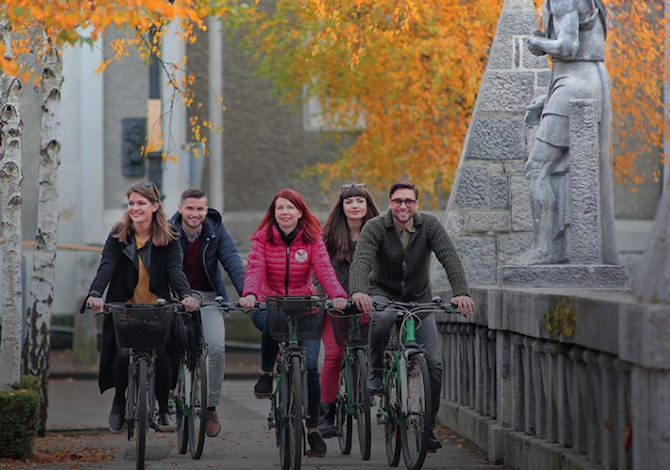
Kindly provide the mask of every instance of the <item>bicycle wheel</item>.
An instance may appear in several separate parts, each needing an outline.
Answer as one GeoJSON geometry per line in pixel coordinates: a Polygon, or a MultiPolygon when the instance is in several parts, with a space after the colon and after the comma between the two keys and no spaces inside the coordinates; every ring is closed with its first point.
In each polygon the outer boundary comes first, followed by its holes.
{"type": "Polygon", "coordinates": [[[401,415],[401,438],[404,461],[408,470],[417,470],[421,468],[426,456],[429,430],[428,418],[431,406],[430,380],[426,360],[423,353],[415,353],[410,355],[407,364],[407,389],[402,391],[406,393],[402,398],[406,404],[406,412],[401,415]]]}
{"type": "Polygon", "coordinates": [[[188,423],[189,405],[186,401],[186,395],[188,375],[189,373],[185,364],[180,364],[178,380],[174,393],[174,397],[176,406],[176,416],[178,436],[177,446],[179,454],[185,454],[187,451],[189,442],[188,437],[188,423]]]}
{"type": "Polygon", "coordinates": [[[291,462],[290,470],[300,470],[303,451],[303,392],[301,362],[299,356],[292,356],[289,371],[289,379],[290,377],[287,415],[288,419],[288,434],[289,440],[288,444],[289,458],[291,462]]]}
{"type": "Polygon", "coordinates": [[[371,453],[371,397],[367,388],[368,368],[366,355],[364,350],[359,349],[356,351],[355,366],[355,378],[354,382],[355,392],[354,400],[359,444],[362,460],[369,460],[371,453]]]}
{"type": "Polygon", "coordinates": [[[206,360],[206,356],[203,356],[199,359],[198,364],[192,374],[190,405],[188,412],[188,436],[190,448],[190,454],[193,459],[198,459],[202,456],[206,432],[206,422],[208,398],[208,381],[206,360]]]}
{"type": "Polygon", "coordinates": [[[286,381],[288,377],[286,371],[282,371],[278,376],[279,384],[277,395],[273,395],[273,403],[272,408],[274,411],[274,417],[276,425],[276,430],[277,444],[279,448],[280,458],[280,466],[281,470],[289,470],[291,462],[289,444],[289,429],[288,421],[284,418],[283,410],[288,398],[286,381]]]}
{"type": "Polygon", "coordinates": [[[396,370],[395,369],[388,379],[388,387],[384,394],[383,400],[388,416],[385,422],[385,441],[386,453],[389,466],[396,467],[399,465],[401,451],[400,440],[398,433],[399,407],[399,395],[396,370]]]}
{"type": "MultiPolygon", "coordinates": [[[[340,450],[342,454],[346,455],[350,454],[352,445],[352,415],[347,413],[348,401],[346,370],[345,362],[343,361],[340,371],[338,381],[338,386],[336,400],[336,425],[338,433],[338,438],[340,450]]],[[[347,360],[345,355],[345,361],[347,360]]]]}
{"type": "Polygon", "coordinates": [[[146,438],[148,419],[147,413],[149,384],[148,383],[148,369],[149,365],[147,360],[140,358],[138,361],[138,375],[136,385],[135,411],[136,447],[136,470],[144,470],[146,446],[146,438]]]}

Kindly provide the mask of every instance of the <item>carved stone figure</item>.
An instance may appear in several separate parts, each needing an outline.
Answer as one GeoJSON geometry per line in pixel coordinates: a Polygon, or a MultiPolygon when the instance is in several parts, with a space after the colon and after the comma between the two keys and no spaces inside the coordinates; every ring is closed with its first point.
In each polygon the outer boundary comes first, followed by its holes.
{"type": "MultiPolygon", "coordinates": [[[[536,30],[525,42],[531,53],[539,56],[547,54],[551,56],[553,65],[551,83],[547,94],[536,98],[527,108],[525,120],[528,127],[539,125],[534,144],[525,167],[526,175],[529,181],[535,234],[533,246],[517,262],[522,265],[569,263],[566,234],[569,230],[571,219],[569,153],[570,143],[569,100],[578,99],[594,100],[599,123],[599,136],[601,180],[607,179],[601,186],[601,215],[607,223],[613,223],[613,214],[608,157],[610,116],[610,94],[608,73],[604,64],[606,31],[606,10],[601,0],[544,0],[543,31],[536,30]]],[[[602,248],[604,264],[616,264],[617,260],[615,241],[609,241],[604,235],[602,248]]]]}

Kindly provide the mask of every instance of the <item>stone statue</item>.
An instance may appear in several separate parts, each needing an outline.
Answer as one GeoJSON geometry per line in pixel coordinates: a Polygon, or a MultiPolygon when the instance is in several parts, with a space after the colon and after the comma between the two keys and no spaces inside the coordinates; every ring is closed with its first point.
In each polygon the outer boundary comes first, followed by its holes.
{"type": "MultiPolygon", "coordinates": [[[[602,189],[610,193],[605,197],[601,197],[605,219],[613,224],[613,215],[608,156],[610,115],[610,95],[608,74],[605,66],[606,10],[601,0],[544,0],[543,31],[536,30],[525,42],[531,53],[538,56],[549,54],[553,62],[551,83],[547,94],[537,97],[527,108],[525,119],[527,127],[539,125],[534,144],[525,167],[526,175],[529,181],[534,225],[534,244],[518,261],[518,265],[531,265],[569,263],[566,233],[569,229],[571,219],[569,154],[570,140],[569,105],[571,99],[585,99],[594,101],[599,124],[599,131],[601,179],[608,178],[602,189]]],[[[617,264],[616,247],[604,239],[603,264],[617,264]]]]}

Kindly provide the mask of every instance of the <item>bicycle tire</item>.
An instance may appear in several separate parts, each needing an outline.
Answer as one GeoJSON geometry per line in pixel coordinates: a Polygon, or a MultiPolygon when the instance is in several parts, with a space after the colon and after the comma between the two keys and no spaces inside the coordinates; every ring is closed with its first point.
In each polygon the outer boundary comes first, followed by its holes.
{"type": "Polygon", "coordinates": [[[189,374],[187,367],[182,362],[179,369],[179,374],[175,391],[176,418],[177,424],[177,431],[178,435],[177,444],[179,454],[186,454],[189,445],[188,430],[188,423],[189,405],[186,401],[186,388],[187,374],[189,374]]]}
{"type": "MultiPolygon", "coordinates": [[[[338,378],[338,386],[336,400],[336,424],[338,435],[338,441],[341,453],[344,455],[349,455],[352,447],[352,429],[353,431],[352,415],[347,412],[348,402],[349,397],[346,378],[347,368],[344,361],[343,361],[338,378]]],[[[345,357],[345,361],[348,359],[345,357]]]]}
{"type": "Polygon", "coordinates": [[[148,383],[148,371],[149,365],[146,359],[140,358],[137,363],[138,367],[138,375],[136,384],[135,415],[136,441],[136,470],[144,470],[145,463],[146,443],[146,437],[148,421],[147,413],[149,384],[148,383]]]}
{"type": "Polygon", "coordinates": [[[388,416],[384,424],[385,436],[385,445],[388,464],[392,467],[398,467],[400,460],[401,452],[400,437],[398,433],[399,405],[397,376],[397,372],[393,370],[388,379],[388,386],[383,396],[384,404],[388,416]]]}
{"type": "Polygon", "coordinates": [[[359,445],[361,456],[363,460],[369,460],[371,455],[371,397],[367,387],[368,369],[366,353],[361,349],[357,349],[356,354],[354,368],[355,372],[354,389],[355,418],[356,416],[359,445]]]}
{"type": "Polygon", "coordinates": [[[188,416],[189,427],[188,432],[191,458],[196,460],[201,458],[203,452],[206,433],[206,424],[208,397],[208,382],[206,356],[201,356],[195,369],[192,374],[190,405],[188,416]]]}
{"type": "Polygon", "coordinates": [[[288,450],[291,463],[290,470],[300,470],[303,451],[303,390],[301,360],[299,356],[292,356],[290,364],[289,373],[290,383],[288,401],[288,411],[287,415],[289,419],[288,427],[289,435],[288,450]]]}
{"type": "Polygon", "coordinates": [[[287,385],[288,376],[286,370],[278,371],[279,374],[278,379],[280,381],[277,394],[273,396],[273,405],[276,428],[277,444],[279,448],[280,458],[280,466],[281,470],[289,470],[291,463],[289,445],[289,427],[288,422],[283,413],[283,410],[288,400],[287,385]]]}
{"type": "Polygon", "coordinates": [[[400,435],[404,461],[408,470],[420,470],[425,460],[427,451],[429,428],[429,415],[431,407],[431,391],[429,374],[426,359],[422,352],[417,352],[410,355],[407,362],[407,388],[402,391],[408,395],[401,397],[405,402],[407,411],[401,415],[401,422],[400,435]]]}

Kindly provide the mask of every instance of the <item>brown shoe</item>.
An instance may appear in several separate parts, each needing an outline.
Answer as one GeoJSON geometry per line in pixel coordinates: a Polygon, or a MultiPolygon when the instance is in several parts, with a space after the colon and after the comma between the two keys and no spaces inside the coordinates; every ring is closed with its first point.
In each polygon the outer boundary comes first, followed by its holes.
{"type": "Polygon", "coordinates": [[[221,426],[219,422],[219,418],[216,411],[207,411],[206,434],[209,437],[214,437],[218,436],[221,430],[221,426]]]}

